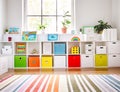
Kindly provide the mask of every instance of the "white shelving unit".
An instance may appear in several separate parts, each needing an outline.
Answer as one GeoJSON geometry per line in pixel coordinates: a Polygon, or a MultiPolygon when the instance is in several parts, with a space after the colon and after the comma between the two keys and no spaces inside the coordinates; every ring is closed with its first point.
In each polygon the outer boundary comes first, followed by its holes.
{"type": "MultiPolygon", "coordinates": [[[[8,58],[8,60],[10,63],[8,65],[9,68],[26,68],[24,69],[31,68],[73,68],[89,68],[108,67],[120,67],[120,48],[119,50],[120,45],[120,41],[84,41],[81,35],[77,35],[65,34],[58,35],[58,40],[56,41],[48,41],[47,34],[42,34],[37,36],[37,40],[35,42],[27,41],[27,42],[20,40],[22,39],[21,35],[14,35],[8,34],[10,35],[3,35],[4,40],[0,42],[0,53],[1,57],[3,55],[2,53],[1,51],[4,46],[10,45],[12,48],[12,53],[9,55],[4,55],[4,56],[8,58]],[[18,43],[24,43],[25,45],[25,53],[18,53],[16,52],[17,46],[18,43]],[[70,40],[74,37],[79,37],[80,39],[80,41],[72,41],[70,40]],[[7,37],[12,37],[12,41],[8,41],[7,37]],[[75,51],[73,54],[72,52],[73,46],[75,51]],[[23,62],[24,65],[22,65],[19,61],[23,62]],[[105,61],[107,63],[101,62],[105,60],[105,61]],[[79,49],[78,53],[77,54],[78,47],[79,49]],[[17,62],[17,65],[15,65],[16,63],[14,62],[17,62]]],[[[22,50],[18,45],[18,49],[22,50]]]]}

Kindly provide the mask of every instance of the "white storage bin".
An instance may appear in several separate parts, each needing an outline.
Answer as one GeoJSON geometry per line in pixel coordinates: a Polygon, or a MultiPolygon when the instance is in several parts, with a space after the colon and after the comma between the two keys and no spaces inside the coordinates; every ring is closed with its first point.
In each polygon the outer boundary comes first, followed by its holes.
{"type": "Polygon", "coordinates": [[[106,54],[107,53],[106,46],[96,46],[96,54],[106,54]]]}
{"type": "Polygon", "coordinates": [[[54,56],[54,68],[66,68],[66,56],[54,56]]]}
{"type": "Polygon", "coordinates": [[[85,68],[88,67],[94,67],[94,60],[93,55],[81,55],[81,67],[85,68]]]}
{"type": "Polygon", "coordinates": [[[94,54],[94,51],[91,49],[87,49],[86,51],[85,49],[85,54],[94,54]]]}
{"type": "Polygon", "coordinates": [[[52,54],[52,43],[48,42],[43,42],[43,54],[47,55],[52,54]]]}
{"type": "Polygon", "coordinates": [[[108,52],[109,54],[120,53],[120,42],[108,42],[108,52]]]}
{"type": "Polygon", "coordinates": [[[91,49],[93,49],[93,44],[86,44],[85,47],[86,50],[91,49]]]}
{"type": "Polygon", "coordinates": [[[120,67],[120,54],[110,54],[112,55],[108,55],[108,66],[111,67],[120,67]]]}

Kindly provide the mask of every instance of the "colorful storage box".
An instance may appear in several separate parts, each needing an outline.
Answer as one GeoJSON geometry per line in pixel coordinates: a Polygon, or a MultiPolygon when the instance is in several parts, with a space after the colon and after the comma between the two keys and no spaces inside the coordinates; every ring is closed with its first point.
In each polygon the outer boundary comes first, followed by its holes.
{"type": "Polygon", "coordinates": [[[66,56],[54,56],[54,68],[66,68],[66,62],[67,64],[66,60],[66,56]]]}
{"type": "Polygon", "coordinates": [[[89,67],[94,67],[94,59],[93,55],[81,55],[81,66],[82,68],[89,67]]]}
{"type": "Polygon", "coordinates": [[[29,59],[28,63],[29,61],[28,66],[31,67],[40,67],[40,60],[39,56],[35,56],[37,57],[33,56],[35,57],[31,56],[30,55],[29,59]]]}
{"type": "Polygon", "coordinates": [[[54,54],[59,54],[57,55],[62,54],[66,54],[66,44],[61,42],[62,43],[56,43],[58,42],[54,43],[54,54]]]}
{"type": "Polygon", "coordinates": [[[52,60],[53,60],[52,56],[42,56],[42,68],[52,68],[52,60]]]}
{"type": "Polygon", "coordinates": [[[80,55],[69,55],[68,58],[68,65],[69,69],[71,67],[80,67],[81,65],[80,61],[81,63],[80,55]]]}
{"type": "Polygon", "coordinates": [[[98,67],[107,67],[108,65],[108,59],[107,55],[103,54],[98,54],[100,55],[96,54],[95,57],[95,66],[98,67]]]}
{"type": "Polygon", "coordinates": [[[22,55],[18,56],[14,56],[14,66],[15,68],[20,67],[26,67],[27,63],[26,65],[26,56],[20,56],[22,55]]]}

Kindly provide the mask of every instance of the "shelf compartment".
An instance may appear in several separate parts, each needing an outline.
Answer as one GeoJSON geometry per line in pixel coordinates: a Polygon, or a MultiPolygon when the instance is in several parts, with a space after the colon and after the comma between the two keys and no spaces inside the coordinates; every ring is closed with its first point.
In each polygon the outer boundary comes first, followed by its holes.
{"type": "Polygon", "coordinates": [[[26,54],[26,43],[24,42],[19,42],[15,43],[16,46],[15,50],[15,54],[26,54]]]}
{"type": "Polygon", "coordinates": [[[68,42],[68,54],[77,55],[81,54],[80,53],[80,43],[78,42],[68,42]]]}
{"type": "Polygon", "coordinates": [[[54,45],[54,54],[57,55],[63,55],[61,54],[65,55],[66,53],[66,43],[64,42],[55,42],[54,45]]]}
{"type": "Polygon", "coordinates": [[[75,67],[80,67],[81,65],[81,58],[80,60],[81,57],[77,55],[69,55],[68,58],[68,68],[75,67]]]}
{"type": "Polygon", "coordinates": [[[38,56],[29,56],[28,59],[28,67],[40,67],[40,57],[38,56]]]}
{"type": "Polygon", "coordinates": [[[89,55],[83,54],[85,55],[81,55],[81,67],[84,68],[89,68],[90,67],[91,68],[92,67],[93,69],[94,65],[94,56],[93,55],[89,55]]]}
{"type": "Polygon", "coordinates": [[[104,54],[96,54],[95,57],[95,66],[98,67],[107,67],[108,65],[108,56],[104,54]]]}
{"type": "Polygon", "coordinates": [[[40,50],[40,43],[38,42],[28,42],[28,54],[33,55],[39,55],[40,53],[39,54],[40,50]]]}
{"type": "Polygon", "coordinates": [[[51,56],[42,56],[42,68],[52,68],[53,64],[53,57],[51,56]]]}
{"type": "Polygon", "coordinates": [[[67,60],[66,56],[54,56],[54,68],[66,68],[66,65],[67,61],[65,60],[67,60]]]}
{"type": "Polygon", "coordinates": [[[52,50],[53,44],[52,42],[42,42],[42,54],[47,55],[49,55],[53,54],[53,48],[52,50]]]}
{"type": "Polygon", "coordinates": [[[94,54],[95,52],[94,47],[95,49],[95,44],[92,42],[81,42],[81,54],[94,54]]]}
{"type": "Polygon", "coordinates": [[[27,59],[25,55],[20,55],[22,56],[18,55],[20,56],[15,55],[14,58],[14,67],[16,68],[23,67],[21,68],[26,67],[27,67],[26,59],[27,61],[27,59]]]}

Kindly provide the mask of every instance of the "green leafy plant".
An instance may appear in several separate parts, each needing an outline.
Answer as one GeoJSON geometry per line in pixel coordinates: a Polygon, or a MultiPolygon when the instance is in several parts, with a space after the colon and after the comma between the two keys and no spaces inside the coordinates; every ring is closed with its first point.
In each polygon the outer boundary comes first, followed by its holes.
{"type": "Polygon", "coordinates": [[[99,20],[98,22],[99,24],[94,26],[94,29],[96,33],[100,33],[105,29],[113,28],[112,27],[112,26],[108,24],[109,23],[102,21],[104,20],[99,20]]]}
{"type": "Polygon", "coordinates": [[[68,16],[69,12],[69,11],[68,11],[64,13],[63,18],[62,24],[64,28],[67,28],[71,22],[70,19],[68,19],[69,14],[68,16]]]}
{"type": "Polygon", "coordinates": [[[5,32],[8,32],[8,29],[5,29],[5,32]]]}
{"type": "Polygon", "coordinates": [[[41,30],[42,31],[46,29],[47,25],[43,24],[45,25],[42,24],[40,25],[38,25],[38,30],[41,30]]]}

